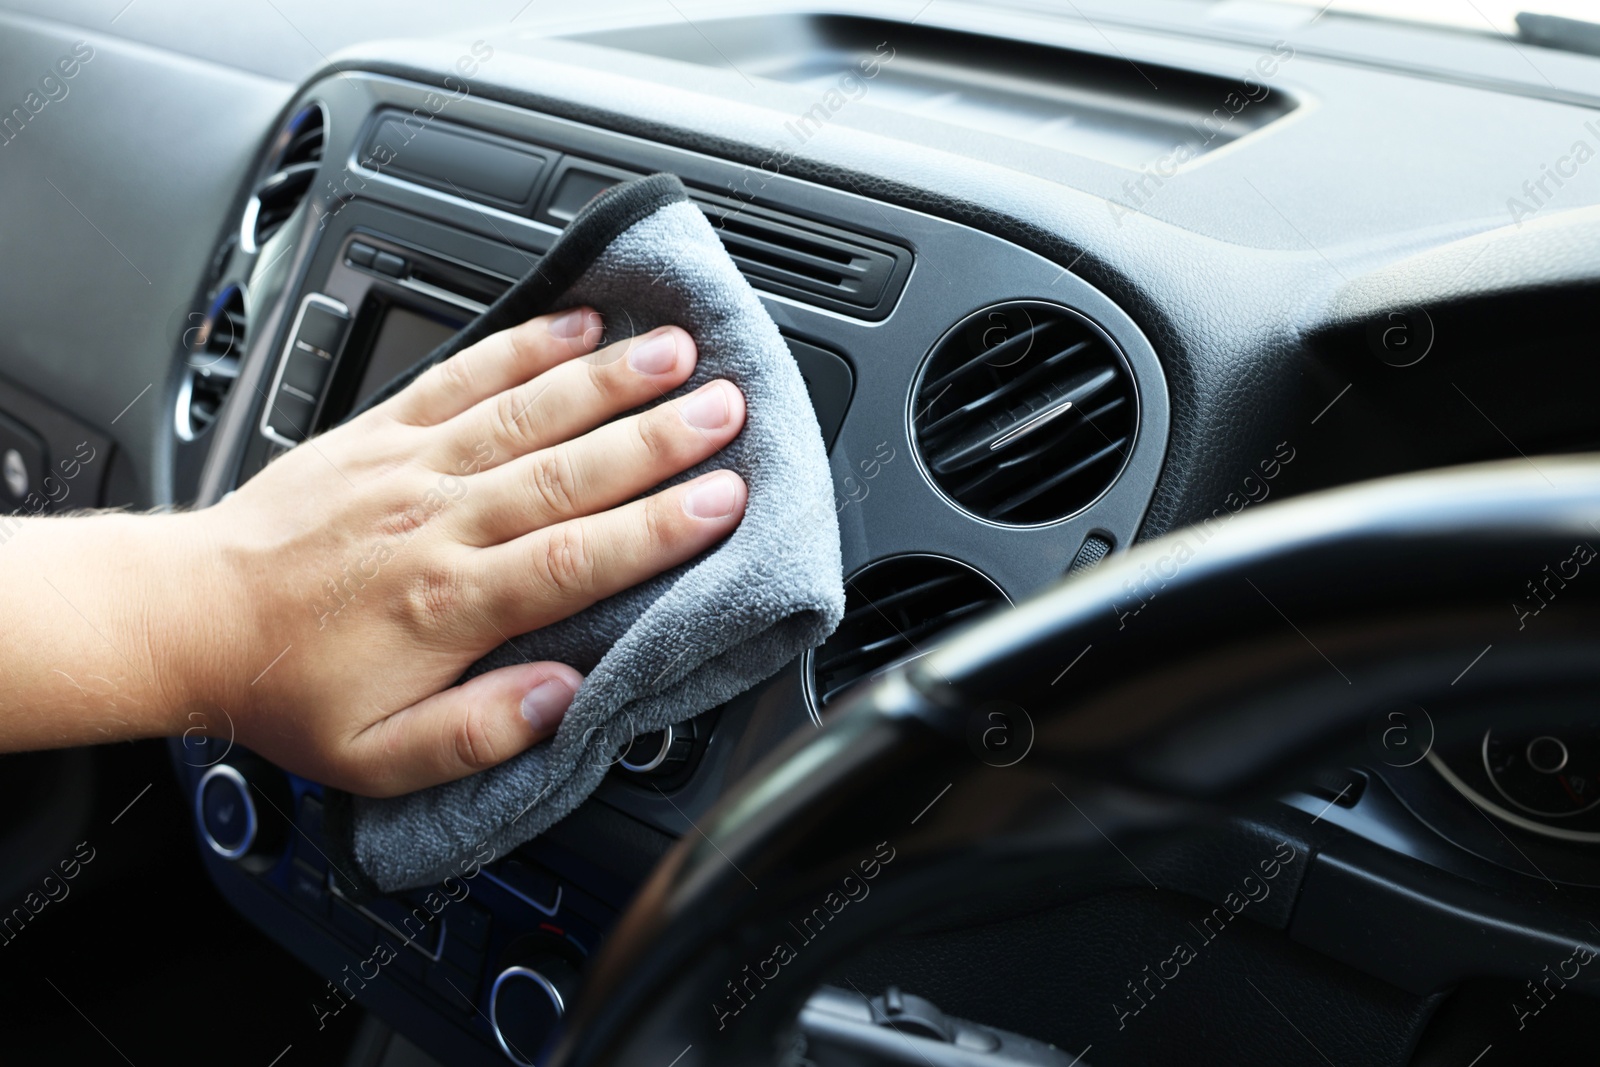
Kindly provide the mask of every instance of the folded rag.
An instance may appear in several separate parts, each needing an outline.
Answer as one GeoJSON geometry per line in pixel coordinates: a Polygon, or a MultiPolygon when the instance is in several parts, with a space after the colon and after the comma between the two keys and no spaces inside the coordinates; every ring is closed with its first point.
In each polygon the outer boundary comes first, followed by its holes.
{"type": "Polygon", "coordinates": [[[587,303],[604,316],[610,341],[676,323],[698,343],[698,368],[672,400],[719,376],[733,381],[747,397],[747,420],[741,435],[719,454],[674,481],[723,467],[738,471],[749,486],[745,517],[729,539],[700,557],[552,626],[515,638],[475,663],[465,677],[510,664],[542,660],[566,662],[587,675],[555,736],[505,764],[465,779],[389,800],[329,795],[327,830],[333,846],[356,866],[367,887],[387,892],[440,881],[486,844],[498,855],[533,837],[577,807],[599,784],[622,741],[693,717],[749,688],[831,633],[843,614],[842,564],[830,473],[818,424],[797,367],[776,327],[676,177],[660,174],[613,187],[588,204],[533,270],[468,326],[368,402],[374,404],[429,367],[492,333],[553,310],[587,303]]]}

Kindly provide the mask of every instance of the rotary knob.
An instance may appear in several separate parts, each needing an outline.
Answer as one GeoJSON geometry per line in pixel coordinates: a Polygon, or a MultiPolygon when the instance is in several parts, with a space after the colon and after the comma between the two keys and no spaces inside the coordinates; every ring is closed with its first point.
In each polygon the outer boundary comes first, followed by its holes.
{"type": "Polygon", "coordinates": [[[287,838],[282,812],[290,805],[289,791],[281,771],[239,752],[234,758],[207,768],[196,784],[194,796],[195,814],[202,839],[212,852],[224,859],[237,862],[253,870],[267,868],[282,850],[287,838]],[[264,798],[271,803],[259,807],[257,798],[264,798]]]}
{"type": "Polygon", "coordinates": [[[536,1067],[538,1054],[570,1007],[578,985],[578,973],[564,960],[553,955],[541,955],[531,959],[525,964],[508,967],[497,976],[492,987],[489,1002],[489,1019],[498,1045],[509,1061],[522,1067],[536,1067]]]}
{"type": "Polygon", "coordinates": [[[619,758],[620,767],[634,774],[653,777],[667,777],[681,769],[692,755],[697,737],[697,730],[694,719],[635,737],[619,758]]]}

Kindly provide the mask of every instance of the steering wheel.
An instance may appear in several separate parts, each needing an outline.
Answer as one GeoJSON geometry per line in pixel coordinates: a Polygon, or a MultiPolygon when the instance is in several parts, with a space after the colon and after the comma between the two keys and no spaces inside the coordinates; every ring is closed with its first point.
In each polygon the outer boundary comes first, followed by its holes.
{"type": "Polygon", "coordinates": [[[1014,608],[975,624],[930,653],[862,688],[817,731],[791,739],[731,791],[660,863],[597,957],[551,1064],[567,1067],[768,1064],[792,1047],[797,1013],[828,970],[886,931],[944,904],[1061,872],[1106,846],[1143,844],[1282,791],[1320,764],[1360,759],[1372,727],[1393,710],[1425,706],[1442,738],[1467,735],[1495,706],[1549,704],[1552,713],[1600,690],[1600,582],[1571,581],[1537,624],[1522,628],[1512,603],[1545,566],[1600,534],[1600,456],[1476,466],[1377,481],[1262,507],[1209,530],[1198,526],[1137,547],[1014,608]],[[796,929],[848,876],[871,884],[809,941],[796,929]],[[1062,792],[1089,818],[1062,818],[1062,792]]]}

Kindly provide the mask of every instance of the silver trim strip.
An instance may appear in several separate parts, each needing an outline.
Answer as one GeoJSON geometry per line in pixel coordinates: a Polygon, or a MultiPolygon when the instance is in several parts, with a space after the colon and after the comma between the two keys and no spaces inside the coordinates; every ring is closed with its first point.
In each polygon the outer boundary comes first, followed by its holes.
{"type": "Polygon", "coordinates": [[[1038,414],[1004,434],[989,446],[990,451],[998,450],[1035,431],[1066,412],[1073,407],[1073,401],[1067,400],[1056,406],[1038,414]]]}
{"type": "Polygon", "coordinates": [[[486,311],[489,305],[483,304],[438,286],[411,278],[393,280],[403,287],[471,312],[476,315],[486,311]]]}
{"type": "Polygon", "coordinates": [[[479,874],[548,917],[554,917],[560,909],[563,891],[563,887],[558,883],[557,890],[553,903],[549,906],[543,905],[510,885],[487,870],[481,868],[479,874]]]}

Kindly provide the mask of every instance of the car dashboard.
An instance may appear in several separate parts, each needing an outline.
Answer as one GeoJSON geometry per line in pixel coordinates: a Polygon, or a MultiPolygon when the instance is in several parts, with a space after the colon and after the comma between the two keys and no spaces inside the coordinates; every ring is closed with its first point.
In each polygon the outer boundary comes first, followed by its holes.
{"type": "MultiPolygon", "coordinates": [[[[833,637],[741,696],[679,727],[627,739],[593,798],[514,853],[470,857],[457,886],[369,896],[330,859],[323,789],[236,748],[219,722],[170,743],[208,874],[236,909],[328,979],[319,1017],[359,1001],[440,1061],[532,1064],[614,921],[655,863],[740,776],[795,732],[817,730],[846,689],[929,651],[938,636],[1162,534],[1172,549],[1116,608],[1126,627],[1159,608],[1162,585],[1236,515],[1273,500],[1386,474],[1595,447],[1588,313],[1600,271],[1597,175],[1540,181],[1578,139],[1600,145],[1596,59],[1539,50],[1533,71],[1491,39],[1430,40],[1428,66],[1406,51],[1429,31],[1249,14],[1203,18],[1184,4],[989,7],[941,2],[874,15],[790,5],[604,15],[535,31],[504,25],[349,44],[294,81],[160,43],[96,35],[71,100],[33,116],[10,181],[59,186],[45,213],[11,217],[0,428],[23,468],[19,508],[207,506],[358,406],[528,273],[592,195],[628,177],[678,174],[775,321],[801,369],[829,453],[847,582],[847,615],[833,637]],[[986,413],[1023,403],[1039,413],[1020,454],[983,432],[986,413]],[[97,143],[45,138],[52,118],[100,131],[97,143]],[[1092,418],[1049,425],[1068,399],[1092,418]]],[[[1373,720],[1369,762],[1328,772],[1273,806],[1208,827],[1178,849],[1063,875],[1045,896],[993,901],[886,946],[841,973],[864,988],[901,984],[957,1014],[1125,1063],[1177,1055],[1175,1040],[1129,1019],[1159,1010],[1202,1060],[1236,1045],[1292,1059],[1307,1051],[1278,1009],[1220,989],[1154,997],[1140,967],[1171,956],[1171,933],[1211,913],[1266,856],[1285,871],[1250,932],[1213,951],[1279,985],[1287,1012],[1334,1005],[1307,1029],[1338,1063],[1402,1063],[1443,1050],[1439,1019],[1470,1030],[1469,1007],[1523,995],[1522,983],[1598,935],[1583,918],[1600,899],[1600,735],[1524,722],[1511,702],[1470,738],[1439,733],[1424,707],[1373,720]]],[[[1587,543],[1508,595],[1508,644],[1595,556],[1587,543]]],[[[83,32],[52,19],[11,13],[4,55],[69,53],[83,32]]]]}

